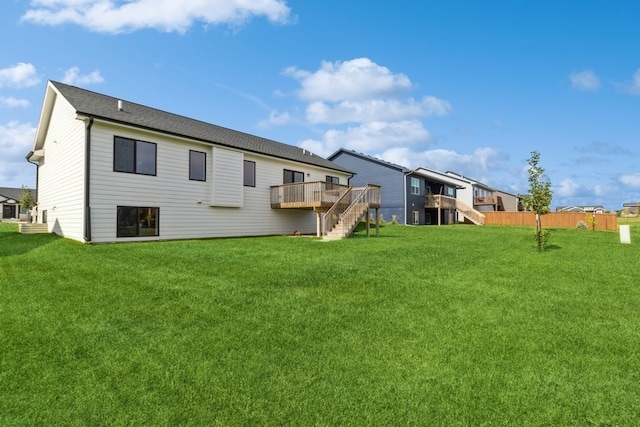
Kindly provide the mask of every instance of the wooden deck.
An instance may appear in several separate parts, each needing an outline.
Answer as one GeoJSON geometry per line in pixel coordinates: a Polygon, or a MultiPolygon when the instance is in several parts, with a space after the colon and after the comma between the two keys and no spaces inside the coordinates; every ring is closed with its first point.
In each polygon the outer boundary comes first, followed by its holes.
{"type": "Polygon", "coordinates": [[[296,183],[272,186],[270,199],[271,203],[271,208],[278,209],[313,209],[319,211],[326,211],[332,206],[349,190],[349,186],[320,181],[306,183],[296,183]]]}
{"type": "Polygon", "coordinates": [[[272,209],[313,209],[317,216],[317,237],[323,235],[327,239],[337,239],[347,237],[366,213],[367,219],[367,236],[369,232],[369,209],[376,209],[376,230],[379,230],[381,198],[380,186],[372,184],[358,188],[321,181],[305,183],[294,183],[275,186],[271,187],[270,203],[272,209]]]}
{"type": "MultiPolygon", "coordinates": [[[[425,198],[425,208],[437,208],[439,213],[441,209],[451,209],[456,211],[472,222],[478,225],[484,224],[484,215],[459,199],[440,195],[429,194],[425,198]]],[[[438,215],[438,225],[440,225],[440,213],[438,215]]]]}

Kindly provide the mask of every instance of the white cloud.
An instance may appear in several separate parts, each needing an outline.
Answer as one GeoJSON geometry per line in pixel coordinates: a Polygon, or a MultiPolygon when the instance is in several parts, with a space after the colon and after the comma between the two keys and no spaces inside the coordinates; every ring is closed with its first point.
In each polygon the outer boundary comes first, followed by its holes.
{"type": "Polygon", "coordinates": [[[443,149],[429,150],[408,154],[408,161],[407,165],[411,167],[424,166],[440,171],[452,171],[466,175],[482,181],[486,175],[493,171],[503,168],[502,164],[506,157],[497,149],[489,147],[480,147],[475,149],[472,153],[459,153],[455,151],[443,149]]]}
{"type": "Polygon", "coordinates": [[[283,74],[296,78],[301,83],[301,88],[298,92],[298,96],[302,99],[310,101],[318,100],[323,101],[339,102],[345,100],[352,101],[382,97],[404,93],[411,89],[412,85],[408,77],[403,74],[394,74],[387,68],[379,65],[367,58],[357,58],[349,61],[323,62],[319,70],[315,72],[300,70],[295,67],[288,67],[283,74]]]}
{"type": "Polygon", "coordinates": [[[628,86],[628,92],[634,95],[640,95],[640,69],[638,69],[634,74],[631,82],[628,86]]]}
{"type": "Polygon", "coordinates": [[[0,69],[0,87],[6,86],[20,88],[34,86],[40,82],[40,78],[37,76],[35,67],[29,63],[22,63],[22,62],[10,67],[0,69]]]}
{"type": "Polygon", "coordinates": [[[5,186],[14,187],[19,187],[24,184],[27,185],[34,181],[35,167],[29,164],[25,159],[25,157],[31,149],[36,129],[28,123],[21,123],[16,121],[12,121],[5,125],[0,125],[0,152],[3,153],[0,157],[0,180],[5,186]]]}
{"type": "Polygon", "coordinates": [[[12,97],[0,97],[0,106],[4,106],[10,108],[17,108],[15,107],[27,108],[29,105],[29,101],[24,99],[19,99],[12,97]]]}
{"type": "Polygon", "coordinates": [[[329,155],[341,148],[345,148],[363,152],[371,152],[377,150],[383,150],[390,146],[406,145],[429,141],[431,137],[430,133],[426,130],[420,121],[412,120],[394,122],[368,122],[359,126],[349,127],[345,130],[333,129],[327,130],[324,134],[322,140],[304,140],[300,146],[324,157],[329,155]]]}
{"type": "Polygon", "coordinates": [[[593,91],[599,89],[601,85],[600,81],[593,71],[589,70],[584,71],[571,73],[569,77],[573,88],[578,90],[593,91]]]}
{"type": "Polygon", "coordinates": [[[554,190],[555,194],[560,197],[570,197],[574,196],[578,193],[580,189],[580,185],[571,179],[567,178],[560,181],[554,190]]]}
{"type": "Polygon", "coordinates": [[[80,71],[78,67],[75,66],[65,71],[62,81],[67,84],[74,85],[87,85],[95,83],[100,83],[104,81],[104,79],[101,75],[99,70],[95,70],[88,74],[80,75],[80,71]]]}
{"type": "Polygon", "coordinates": [[[292,119],[289,113],[287,112],[280,113],[276,110],[271,110],[268,120],[264,120],[259,123],[259,127],[264,128],[272,126],[280,126],[288,124],[292,119]]]}
{"type": "Polygon", "coordinates": [[[640,173],[636,173],[632,174],[626,174],[619,177],[620,182],[628,186],[633,187],[639,187],[640,189],[640,173]]]}
{"type": "Polygon", "coordinates": [[[22,16],[22,20],[38,24],[55,26],[69,23],[78,25],[91,31],[115,34],[149,28],[161,31],[185,33],[195,22],[214,25],[225,24],[238,27],[256,16],[263,16],[273,23],[287,23],[290,19],[290,9],[284,0],[259,0],[255,1],[239,0],[128,0],[123,1],[105,0],[31,0],[32,7],[22,16]]]}
{"type": "Polygon", "coordinates": [[[418,102],[411,98],[407,100],[386,99],[372,99],[360,101],[345,100],[334,105],[321,101],[316,101],[309,104],[306,111],[307,120],[311,123],[326,123],[330,124],[349,123],[356,123],[370,121],[383,121],[404,120],[409,118],[431,116],[431,115],[442,116],[452,111],[450,104],[446,101],[429,96],[418,102]]]}

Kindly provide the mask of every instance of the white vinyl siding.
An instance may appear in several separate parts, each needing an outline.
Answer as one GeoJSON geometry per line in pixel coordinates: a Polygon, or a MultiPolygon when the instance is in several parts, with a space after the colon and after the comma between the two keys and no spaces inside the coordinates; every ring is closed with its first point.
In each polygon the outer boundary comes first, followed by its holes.
{"type": "Polygon", "coordinates": [[[338,176],[345,183],[349,176],[319,167],[252,153],[244,153],[176,137],[122,127],[95,121],[92,132],[91,166],[92,170],[91,188],[92,236],[94,242],[156,240],[291,234],[297,230],[305,234],[316,234],[316,214],[310,210],[270,209],[270,185],[282,185],[283,169],[299,170],[305,174],[306,181],[324,181],[327,174],[338,176]],[[113,172],[113,134],[120,136],[157,143],[157,176],[139,175],[113,172]],[[159,236],[127,238],[116,238],[117,224],[117,206],[150,206],[159,208],[161,215],[159,236]],[[208,152],[206,168],[207,182],[189,180],[189,150],[208,152]],[[256,163],[255,174],[255,187],[243,186],[243,159],[256,163]],[[230,178],[234,181],[230,185],[224,182],[230,178]],[[227,206],[210,206],[216,202],[227,206]],[[227,165],[223,164],[223,159],[230,160],[227,165]],[[242,207],[226,207],[234,204],[242,207]],[[239,190],[233,195],[234,188],[239,190]]]}
{"type": "Polygon", "coordinates": [[[211,206],[230,207],[243,207],[244,171],[243,153],[214,147],[213,150],[213,180],[211,202],[211,206]]]}
{"type": "Polygon", "coordinates": [[[40,215],[46,210],[49,230],[59,235],[69,238],[82,241],[84,237],[84,212],[85,122],[76,119],[75,111],[63,97],[57,96],[53,107],[51,121],[46,136],[43,148],[45,156],[39,168],[38,175],[38,198],[40,215]]]}

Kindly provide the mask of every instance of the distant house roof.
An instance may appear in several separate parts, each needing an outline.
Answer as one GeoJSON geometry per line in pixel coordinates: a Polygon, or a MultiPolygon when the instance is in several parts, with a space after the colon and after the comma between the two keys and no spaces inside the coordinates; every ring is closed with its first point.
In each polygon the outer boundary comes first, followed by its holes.
{"type": "Polygon", "coordinates": [[[595,206],[559,206],[556,208],[556,212],[583,212],[587,213],[594,212],[606,212],[606,210],[603,206],[599,205],[595,206]]]}
{"type": "Polygon", "coordinates": [[[328,160],[332,160],[336,158],[339,154],[344,153],[372,162],[406,173],[411,172],[411,169],[404,167],[404,166],[389,162],[383,160],[366,154],[357,152],[353,150],[349,150],[344,148],[341,148],[334,153],[327,157],[328,160]]]}
{"type": "MultiPolygon", "coordinates": [[[[209,143],[294,161],[348,173],[352,173],[341,166],[311,152],[301,148],[230,129],[156,109],[128,101],[79,88],[58,82],[50,81],[49,84],[56,90],[75,108],[78,115],[85,116],[120,124],[130,125],[141,128],[209,143]]],[[[37,145],[39,136],[35,135],[37,145]]]]}
{"type": "Polygon", "coordinates": [[[18,202],[21,200],[23,191],[25,191],[21,188],[16,188],[0,187],[0,200],[12,199],[18,202]]]}
{"type": "Polygon", "coordinates": [[[415,173],[438,180],[444,183],[455,187],[458,189],[463,189],[467,187],[460,185],[460,182],[463,182],[467,184],[471,184],[469,181],[455,177],[447,175],[443,173],[424,167],[419,167],[414,170],[415,173]]]}
{"type": "Polygon", "coordinates": [[[498,190],[480,182],[471,178],[465,176],[461,174],[451,171],[446,171],[445,174],[452,176],[454,176],[467,181],[471,183],[472,185],[484,188],[491,191],[498,191],[498,190]]]}

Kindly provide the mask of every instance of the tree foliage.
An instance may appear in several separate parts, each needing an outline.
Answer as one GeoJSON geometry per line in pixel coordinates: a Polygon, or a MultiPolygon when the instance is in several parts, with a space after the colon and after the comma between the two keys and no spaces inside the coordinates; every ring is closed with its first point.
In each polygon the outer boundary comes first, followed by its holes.
{"type": "Polygon", "coordinates": [[[33,196],[32,191],[27,187],[22,185],[22,189],[21,200],[20,202],[23,209],[27,210],[27,211],[32,209],[35,204],[35,200],[33,196]]]}
{"type": "Polygon", "coordinates": [[[536,216],[536,230],[535,234],[538,251],[544,251],[548,237],[548,233],[542,230],[541,220],[540,217],[550,212],[550,207],[552,196],[551,184],[545,174],[545,170],[539,164],[540,158],[540,154],[537,150],[531,151],[531,156],[528,160],[528,171],[529,191],[527,195],[521,196],[522,202],[526,209],[532,211],[536,216]]]}

